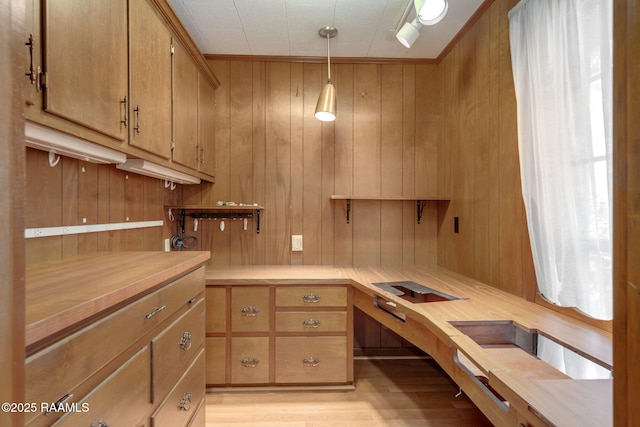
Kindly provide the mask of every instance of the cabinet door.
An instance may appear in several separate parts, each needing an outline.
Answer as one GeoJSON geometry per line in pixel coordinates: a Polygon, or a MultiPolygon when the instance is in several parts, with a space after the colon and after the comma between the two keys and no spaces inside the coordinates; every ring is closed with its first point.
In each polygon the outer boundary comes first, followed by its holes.
{"type": "Polygon", "coordinates": [[[25,0],[25,45],[24,68],[25,77],[24,81],[25,85],[25,101],[27,108],[36,105],[39,90],[37,85],[38,75],[41,65],[41,44],[42,42],[40,30],[40,4],[39,0],[25,0]]]}
{"type": "Polygon", "coordinates": [[[198,118],[199,132],[199,147],[200,151],[199,162],[199,171],[213,177],[215,176],[216,168],[215,145],[216,114],[215,107],[215,88],[207,79],[200,75],[199,78],[198,118]]]}
{"type": "Polygon", "coordinates": [[[124,117],[124,104],[120,103],[127,96],[128,80],[127,40],[127,9],[125,0],[116,0],[107,2],[98,0],[45,0],[43,4],[44,50],[44,69],[46,73],[46,87],[44,93],[44,109],[49,113],[63,118],[121,141],[126,140],[127,130],[121,122],[124,117]]]}
{"type": "Polygon", "coordinates": [[[185,48],[174,38],[173,71],[173,118],[174,122],[173,149],[173,161],[196,170],[198,165],[198,69],[185,48]]]}
{"type": "Polygon", "coordinates": [[[171,33],[149,0],[136,0],[130,2],[130,93],[130,145],[152,153],[164,159],[170,159],[171,150],[171,33]]]}

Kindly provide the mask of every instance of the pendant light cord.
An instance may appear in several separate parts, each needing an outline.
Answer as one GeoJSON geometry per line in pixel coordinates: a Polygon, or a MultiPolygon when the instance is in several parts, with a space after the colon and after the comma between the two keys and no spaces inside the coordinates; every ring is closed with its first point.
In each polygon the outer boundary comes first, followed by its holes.
{"type": "Polygon", "coordinates": [[[328,65],[328,83],[331,83],[331,79],[330,62],[330,36],[331,35],[327,34],[327,47],[328,65]]]}

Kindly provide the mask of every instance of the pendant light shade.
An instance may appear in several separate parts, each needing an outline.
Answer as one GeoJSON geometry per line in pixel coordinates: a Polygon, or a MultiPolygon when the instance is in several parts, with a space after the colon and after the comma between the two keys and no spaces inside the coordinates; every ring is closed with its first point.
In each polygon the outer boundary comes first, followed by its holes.
{"type": "Polygon", "coordinates": [[[328,80],[321,92],[316,105],[315,116],[318,120],[325,121],[334,121],[336,117],[336,97],[335,88],[331,80],[330,55],[330,48],[329,50],[330,39],[336,36],[338,32],[336,28],[328,26],[320,29],[318,34],[322,37],[327,39],[328,74],[328,80]]]}
{"type": "Polygon", "coordinates": [[[334,85],[329,81],[323,88],[318,99],[315,111],[315,116],[318,120],[325,121],[334,121],[336,117],[336,100],[335,89],[334,85]]]}

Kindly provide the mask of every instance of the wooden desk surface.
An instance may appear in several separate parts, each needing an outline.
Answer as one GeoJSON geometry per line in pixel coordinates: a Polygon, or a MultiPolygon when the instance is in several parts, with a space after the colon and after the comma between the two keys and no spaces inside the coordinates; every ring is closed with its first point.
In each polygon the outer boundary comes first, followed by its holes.
{"type": "Polygon", "coordinates": [[[169,280],[180,276],[204,264],[210,257],[209,252],[107,252],[103,253],[90,254],[37,264],[26,268],[26,347],[123,302],[130,298],[143,294],[169,280]]]}
{"type": "MultiPolygon", "coordinates": [[[[476,364],[488,376],[496,372],[503,372],[501,378],[511,375],[512,380],[504,387],[513,387],[515,395],[528,400],[559,384],[571,390],[587,383],[570,379],[558,371],[528,355],[520,355],[510,350],[484,349],[448,322],[457,321],[510,320],[525,329],[537,331],[553,338],[558,342],[584,356],[608,368],[612,367],[612,333],[585,324],[577,320],[437,266],[387,267],[259,266],[261,267],[207,267],[206,282],[211,285],[236,284],[323,284],[348,283],[369,295],[377,295],[396,304],[398,311],[424,325],[439,337],[448,337],[447,345],[455,347],[476,364]],[[376,287],[373,282],[413,281],[437,290],[464,299],[435,303],[412,303],[376,287]],[[531,383],[536,383],[535,392],[525,390],[531,383]]],[[[576,400],[565,406],[562,417],[570,418],[572,413],[581,414],[580,419],[589,419],[588,413],[604,410],[602,405],[590,405],[590,400],[576,400]]],[[[553,408],[544,397],[538,396],[541,414],[553,408]]],[[[611,410],[592,419],[599,421],[610,420],[601,425],[612,424],[611,410]]],[[[598,391],[610,386],[611,380],[599,381],[598,391]]],[[[598,401],[612,398],[610,393],[599,396],[598,401]]],[[[596,396],[587,392],[583,397],[588,399],[596,396]]]]}

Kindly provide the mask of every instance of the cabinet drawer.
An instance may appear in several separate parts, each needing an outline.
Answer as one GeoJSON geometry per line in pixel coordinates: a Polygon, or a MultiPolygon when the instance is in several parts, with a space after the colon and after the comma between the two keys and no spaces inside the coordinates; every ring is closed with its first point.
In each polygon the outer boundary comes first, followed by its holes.
{"type": "Polygon", "coordinates": [[[275,383],[347,383],[347,337],[277,337],[276,344],[275,383]]]}
{"type": "Polygon", "coordinates": [[[284,286],[276,288],[276,306],[281,307],[324,307],[347,306],[347,287],[326,286],[316,287],[288,287],[284,286]]]}
{"type": "Polygon", "coordinates": [[[151,417],[151,427],[186,427],[198,409],[198,406],[204,397],[205,389],[204,379],[205,363],[204,349],[203,348],[164,401],[151,417]]]}
{"type": "Polygon", "coordinates": [[[233,337],[231,341],[231,383],[236,384],[263,384],[269,382],[269,337],[233,337]]]}
{"type": "Polygon", "coordinates": [[[206,427],[206,410],[205,399],[202,399],[196,411],[188,425],[188,427],[206,427]]]}
{"type": "Polygon", "coordinates": [[[338,332],[342,333],[346,332],[347,326],[347,315],[346,311],[323,312],[321,311],[313,311],[309,312],[280,312],[276,313],[276,332],[295,332],[305,334],[311,334],[325,332],[338,332]]]}
{"type": "Polygon", "coordinates": [[[192,359],[195,353],[201,349],[205,335],[204,329],[205,307],[204,298],[200,298],[192,307],[158,335],[151,341],[152,369],[152,402],[162,399],[184,371],[186,366],[192,359]]]}
{"type": "Polygon", "coordinates": [[[206,337],[206,384],[216,385],[225,384],[226,382],[226,337],[206,337]]]}
{"type": "Polygon", "coordinates": [[[207,287],[205,292],[206,306],[206,324],[205,329],[207,333],[226,333],[226,328],[227,312],[226,310],[227,306],[226,289],[224,288],[207,287]]]}
{"type": "Polygon", "coordinates": [[[148,369],[150,361],[150,354],[149,347],[145,346],[77,404],[79,411],[67,413],[55,426],[59,427],[71,427],[97,425],[101,421],[107,425],[120,426],[129,426],[140,425],[144,414],[152,408],[149,401],[149,380],[148,369]]]}
{"type": "Polygon", "coordinates": [[[270,307],[269,300],[269,287],[246,287],[235,287],[231,289],[231,326],[232,332],[267,332],[269,328],[270,307]]]}
{"type": "MultiPolygon", "coordinates": [[[[204,285],[204,268],[199,269],[140,299],[83,329],[26,358],[25,374],[26,402],[56,402],[103,367],[110,361],[186,304],[193,297],[202,292],[204,285]]],[[[27,421],[32,418],[27,416],[27,421]]]]}

